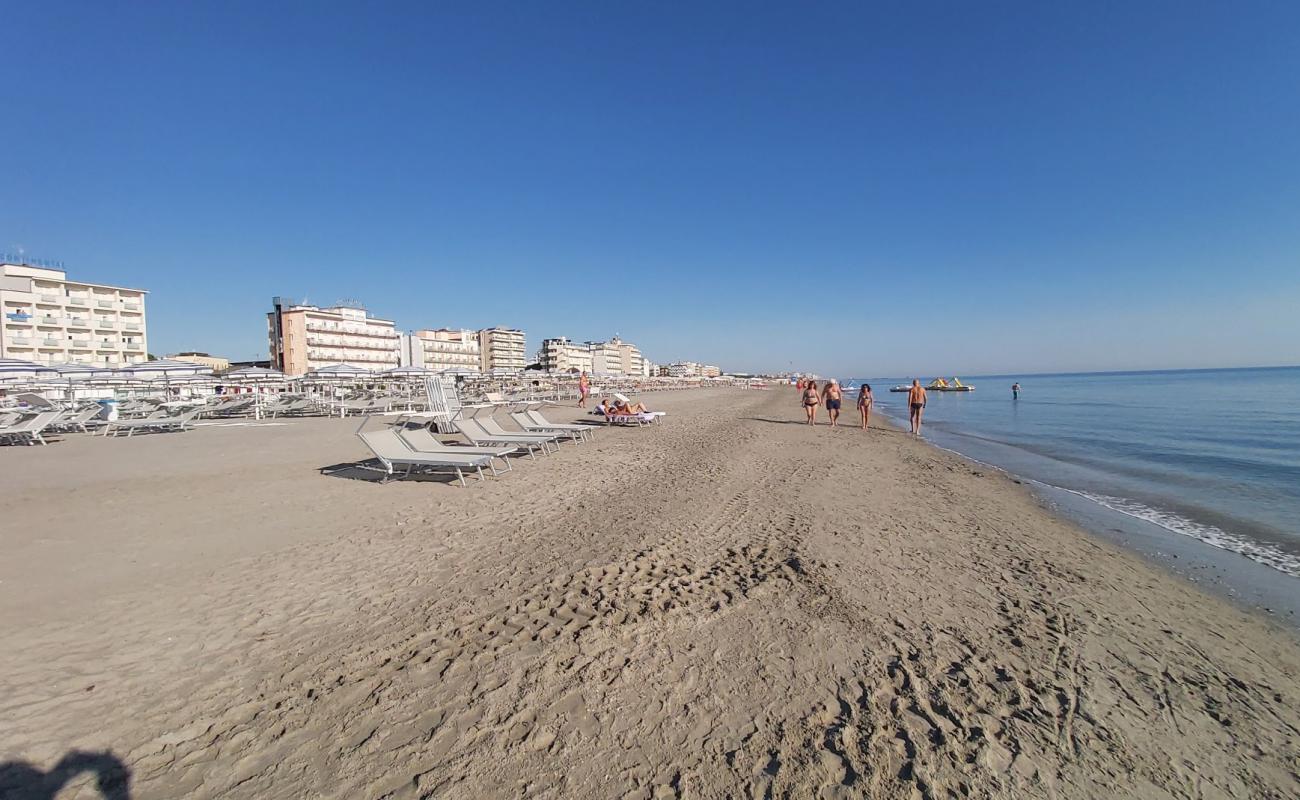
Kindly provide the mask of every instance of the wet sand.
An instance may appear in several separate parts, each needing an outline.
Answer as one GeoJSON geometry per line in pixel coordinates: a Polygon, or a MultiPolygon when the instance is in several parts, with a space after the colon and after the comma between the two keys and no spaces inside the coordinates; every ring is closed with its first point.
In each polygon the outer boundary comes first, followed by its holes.
{"type": "MultiPolygon", "coordinates": [[[[1293,634],[1221,601],[1047,513],[1022,485],[890,430],[806,428],[793,391],[715,390],[648,397],[671,414],[658,429],[617,429],[469,490],[423,481],[375,485],[344,465],[364,456],[351,420],[302,420],[274,426],[204,427],[190,433],[111,440],[71,437],[45,448],[0,448],[0,634],[0,790],[0,797],[22,797],[71,750],[134,798],[463,797],[1291,797],[1300,794],[1300,649],[1293,634]]],[[[91,773],[79,772],[61,797],[99,797],[91,773]]]]}

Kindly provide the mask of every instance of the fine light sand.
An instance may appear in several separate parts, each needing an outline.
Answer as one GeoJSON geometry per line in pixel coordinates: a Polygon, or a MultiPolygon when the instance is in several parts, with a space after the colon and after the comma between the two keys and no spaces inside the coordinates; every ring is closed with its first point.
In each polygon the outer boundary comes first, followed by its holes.
{"type": "Polygon", "coordinates": [[[279,426],[214,427],[122,441],[71,437],[45,448],[0,448],[0,763],[0,797],[40,796],[75,773],[59,797],[98,797],[93,769],[111,798],[724,797],[1290,798],[1300,794],[1300,651],[1292,634],[1204,594],[1052,517],[1016,482],[891,431],[803,427],[793,391],[717,390],[647,397],[671,414],[658,429],[600,430],[595,440],[466,490],[427,481],[380,485],[327,469],[362,457],[351,420],[302,420],[279,426]]]}

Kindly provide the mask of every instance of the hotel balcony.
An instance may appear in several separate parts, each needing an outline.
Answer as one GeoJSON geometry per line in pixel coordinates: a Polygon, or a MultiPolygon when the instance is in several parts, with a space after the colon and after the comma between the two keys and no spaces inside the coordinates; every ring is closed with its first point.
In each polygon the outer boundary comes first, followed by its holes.
{"type": "Polygon", "coordinates": [[[36,324],[44,326],[57,326],[62,327],[64,318],[51,316],[42,316],[36,319],[36,324]]]}

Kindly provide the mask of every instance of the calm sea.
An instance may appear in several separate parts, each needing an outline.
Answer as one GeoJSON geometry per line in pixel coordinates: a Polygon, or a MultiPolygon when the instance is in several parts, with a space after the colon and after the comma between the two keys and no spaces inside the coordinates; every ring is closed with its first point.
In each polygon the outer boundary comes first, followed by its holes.
{"type": "MultiPolygon", "coordinates": [[[[977,390],[967,394],[930,392],[923,433],[934,443],[1129,516],[1153,523],[1166,531],[1236,553],[1287,574],[1300,577],[1300,367],[1281,368],[1002,376],[959,376],[977,390]],[[1017,381],[1023,386],[1019,400],[1013,399],[1010,386],[1017,381]]],[[[889,393],[890,387],[906,382],[901,378],[869,378],[879,408],[891,417],[905,419],[905,395],[889,393]]],[[[845,382],[858,387],[862,378],[845,382]]]]}

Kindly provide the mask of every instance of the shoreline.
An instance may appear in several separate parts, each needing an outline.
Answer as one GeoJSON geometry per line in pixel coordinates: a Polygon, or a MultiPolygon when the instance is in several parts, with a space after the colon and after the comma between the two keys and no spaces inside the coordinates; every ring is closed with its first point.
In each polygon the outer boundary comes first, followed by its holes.
{"type": "MultiPolygon", "coordinates": [[[[1055,485],[978,458],[923,436],[920,441],[932,447],[982,467],[996,470],[1027,486],[1042,502],[1044,509],[1088,534],[1117,545],[1175,576],[1237,606],[1290,629],[1293,634],[1300,634],[1300,579],[1243,555],[1106,506],[1073,489],[1055,485]]],[[[885,412],[876,412],[897,430],[905,430],[906,421],[885,412]]]]}
{"type": "MultiPolygon", "coordinates": [[[[207,427],[183,434],[114,439],[71,437],[45,448],[0,448],[10,479],[0,490],[7,560],[0,564],[0,621],[8,646],[0,654],[0,760],[46,771],[70,750],[108,753],[130,772],[132,800],[179,797],[675,796],[981,796],[1003,798],[1288,796],[1297,792],[1293,737],[1300,728],[1300,644],[1278,623],[1243,611],[1048,512],[1025,486],[892,430],[807,429],[790,393],[708,390],[646,397],[669,415],[652,428],[614,429],[467,490],[417,480],[371,484],[346,466],[361,455],[352,420],[303,420],[275,427],[207,427]]],[[[583,418],[574,408],[547,409],[555,422],[583,418]]]]}

